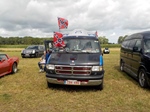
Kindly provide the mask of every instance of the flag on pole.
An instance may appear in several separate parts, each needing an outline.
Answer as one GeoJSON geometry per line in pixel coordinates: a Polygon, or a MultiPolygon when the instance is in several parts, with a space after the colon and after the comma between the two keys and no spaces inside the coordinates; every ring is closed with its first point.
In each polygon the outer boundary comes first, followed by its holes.
{"type": "Polygon", "coordinates": [[[96,30],[95,34],[97,38],[98,36],[98,32],[96,30]]]}
{"type": "Polygon", "coordinates": [[[67,19],[58,17],[58,23],[59,29],[67,29],[68,25],[68,20],[67,19]]]}
{"type": "Polygon", "coordinates": [[[64,47],[65,45],[65,44],[62,38],[63,36],[63,34],[59,32],[54,32],[54,36],[53,40],[55,48],[56,47],[64,47]]]}

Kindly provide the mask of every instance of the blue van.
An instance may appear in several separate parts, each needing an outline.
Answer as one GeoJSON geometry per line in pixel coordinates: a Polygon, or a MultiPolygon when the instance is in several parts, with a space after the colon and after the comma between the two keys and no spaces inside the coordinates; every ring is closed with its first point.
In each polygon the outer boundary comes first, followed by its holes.
{"type": "Polygon", "coordinates": [[[142,88],[146,88],[146,87],[150,86],[150,31],[146,31],[144,32],[136,33],[131,35],[127,37],[126,37],[121,46],[120,59],[120,67],[121,71],[125,71],[126,72],[130,75],[138,80],[139,84],[142,88]]]}
{"type": "Polygon", "coordinates": [[[64,40],[66,46],[63,48],[53,48],[53,50],[46,65],[46,76],[48,88],[49,87],[53,84],[69,85],[84,86],[95,86],[97,89],[102,90],[103,88],[104,69],[103,66],[103,59],[101,47],[98,39],[94,32],[92,33],[85,30],[78,29],[66,34],[63,35],[63,42],[64,40]]]}

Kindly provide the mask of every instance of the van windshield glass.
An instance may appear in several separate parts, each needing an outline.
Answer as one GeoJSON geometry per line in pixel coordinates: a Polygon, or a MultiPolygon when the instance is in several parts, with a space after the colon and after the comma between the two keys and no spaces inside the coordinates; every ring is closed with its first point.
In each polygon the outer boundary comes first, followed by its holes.
{"type": "Polygon", "coordinates": [[[146,40],[144,40],[144,52],[146,53],[150,53],[150,39],[146,40]]]}
{"type": "Polygon", "coordinates": [[[58,48],[58,50],[56,51],[61,52],[82,52],[85,53],[83,52],[88,53],[86,52],[91,53],[96,53],[100,52],[99,44],[98,40],[86,39],[64,39],[65,45],[65,47],[63,48],[58,48]]]}

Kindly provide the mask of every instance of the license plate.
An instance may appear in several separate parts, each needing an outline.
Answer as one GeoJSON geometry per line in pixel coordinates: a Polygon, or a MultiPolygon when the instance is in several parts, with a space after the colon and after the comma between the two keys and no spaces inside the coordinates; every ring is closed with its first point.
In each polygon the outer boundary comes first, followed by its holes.
{"type": "Polygon", "coordinates": [[[80,85],[80,81],[74,80],[66,80],[65,79],[64,84],[71,85],[80,85]]]}
{"type": "Polygon", "coordinates": [[[24,54],[27,56],[29,56],[29,54],[24,54]]]}

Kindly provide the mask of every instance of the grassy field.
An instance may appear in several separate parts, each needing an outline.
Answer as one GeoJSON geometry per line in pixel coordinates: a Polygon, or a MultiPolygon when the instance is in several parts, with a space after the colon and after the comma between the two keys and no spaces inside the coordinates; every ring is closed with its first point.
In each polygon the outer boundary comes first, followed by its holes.
{"type": "Polygon", "coordinates": [[[150,111],[150,89],[142,89],[134,79],[130,77],[125,73],[122,73],[119,69],[119,52],[120,52],[119,48],[110,48],[111,54],[104,54],[104,67],[105,69],[104,88],[102,91],[98,91],[91,87],[85,87],[63,86],[55,86],[51,88],[47,88],[45,73],[40,73],[38,68],[37,63],[39,59],[37,58],[26,58],[22,59],[20,55],[20,51],[14,52],[7,51],[5,52],[11,56],[16,56],[20,57],[20,62],[18,68],[19,69],[17,73],[12,75],[8,75],[0,78],[0,111],[3,112],[146,112],[150,111]]]}

